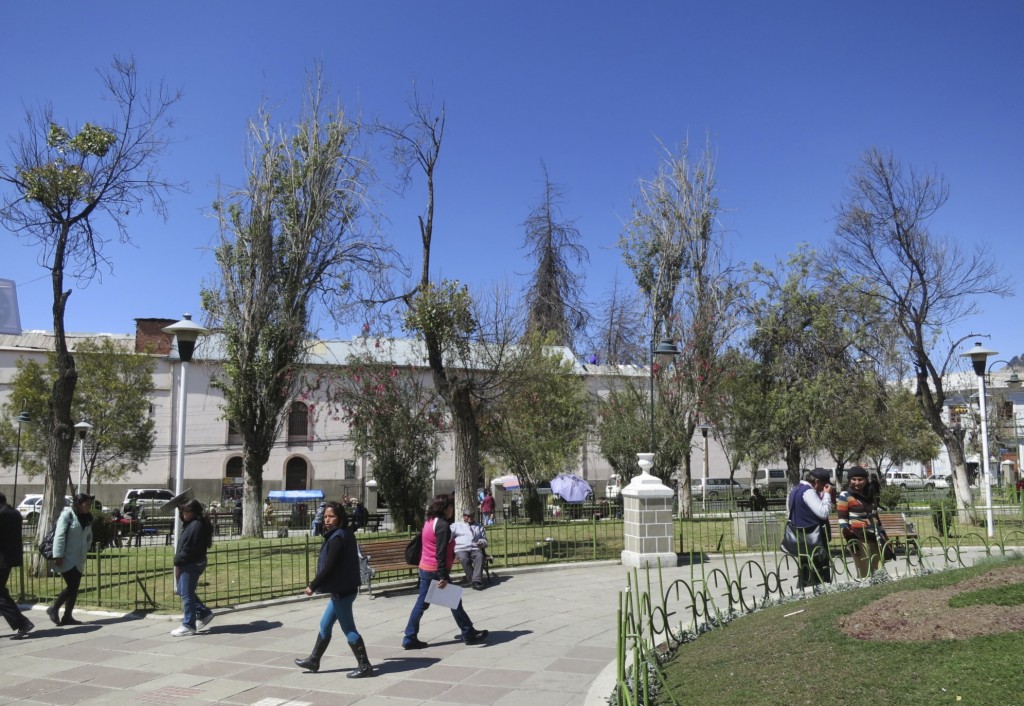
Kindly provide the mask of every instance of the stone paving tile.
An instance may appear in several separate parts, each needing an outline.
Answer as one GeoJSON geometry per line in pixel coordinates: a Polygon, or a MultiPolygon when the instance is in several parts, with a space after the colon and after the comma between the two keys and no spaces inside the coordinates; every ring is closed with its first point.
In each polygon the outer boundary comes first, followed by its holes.
{"type": "Polygon", "coordinates": [[[137,686],[165,676],[165,674],[156,672],[130,669],[123,669],[106,665],[97,666],[91,665],[84,665],[53,674],[55,678],[61,679],[78,683],[88,683],[95,686],[102,686],[116,688],[127,688],[137,686]]]}
{"type": "Polygon", "coordinates": [[[566,692],[550,691],[532,689],[528,692],[515,690],[492,702],[494,706],[522,706],[527,703],[531,706],[565,706],[582,703],[582,695],[566,692]]]}
{"type": "Polygon", "coordinates": [[[515,687],[523,683],[532,672],[528,670],[498,669],[480,669],[464,681],[469,684],[503,686],[515,687]]]}
{"type": "Polygon", "coordinates": [[[584,674],[595,675],[602,671],[606,665],[608,661],[584,660],[568,658],[563,658],[555,661],[548,667],[548,671],[577,674],[584,674]]]}
{"type": "Polygon", "coordinates": [[[417,673],[417,678],[429,681],[436,681],[451,684],[459,683],[467,680],[480,671],[477,667],[465,667],[444,663],[439,663],[420,669],[417,673]]]}
{"type": "MultiPolygon", "coordinates": [[[[495,701],[513,692],[513,689],[493,686],[487,687],[474,684],[456,684],[442,694],[442,698],[446,703],[463,704],[471,704],[485,706],[491,705],[495,701]]],[[[520,703],[533,705],[528,695],[522,694],[523,698],[520,703]]]]}
{"type": "Polygon", "coordinates": [[[449,689],[450,685],[446,683],[427,681],[422,681],[418,679],[407,679],[395,683],[378,692],[383,696],[392,696],[410,699],[427,699],[438,696],[449,689]]]}
{"type": "Polygon", "coordinates": [[[535,672],[523,682],[523,689],[532,690],[568,691],[574,693],[585,694],[595,675],[589,674],[563,673],[551,671],[535,672]]]}
{"type": "Polygon", "coordinates": [[[48,692],[38,697],[39,702],[61,706],[97,700],[113,703],[119,700],[120,690],[115,688],[107,688],[86,684],[73,684],[57,690],[48,692]]]}
{"type": "Polygon", "coordinates": [[[68,685],[66,681],[42,678],[34,678],[5,686],[0,689],[0,697],[17,700],[23,698],[38,698],[47,692],[54,691],[65,688],[68,685]]]}

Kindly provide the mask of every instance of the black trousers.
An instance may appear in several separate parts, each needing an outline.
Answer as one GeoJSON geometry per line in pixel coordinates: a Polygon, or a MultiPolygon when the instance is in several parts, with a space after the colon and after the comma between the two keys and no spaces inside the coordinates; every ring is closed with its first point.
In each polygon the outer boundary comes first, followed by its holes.
{"type": "Polygon", "coordinates": [[[82,573],[75,567],[61,574],[65,582],[65,588],[58,596],[53,607],[59,612],[60,607],[64,604],[65,608],[64,617],[71,617],[76,602],[80,584],[82,577],[82,573]]]}
{"type": "Polygon", "coordinates": [[[7,622],[11,629],[17,630],[27,626],[28,620],[21,612],[12,597],[7,587],[7,585],[11,572],[11,568],[0,568],[0,612],[7,622]]]}

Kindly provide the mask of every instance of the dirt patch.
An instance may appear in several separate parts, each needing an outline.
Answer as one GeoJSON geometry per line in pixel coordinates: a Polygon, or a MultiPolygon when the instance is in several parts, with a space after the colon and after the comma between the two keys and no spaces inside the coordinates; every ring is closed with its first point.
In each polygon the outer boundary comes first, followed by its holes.
{"type": "Polygon", "coordinates": [[[839,620],[839,628],[845,634],[857,639],[893,642],[912,642],[962,639],[1024,630],[1024,606],[1012,606],[980,605],[957,608],[950,607],[949,602],[952,597],[960,593],[1024,582],[1024,567],[1010,567],[996,570],[945,588],[897,592],[875,601],[854,613],[839,620]]]}

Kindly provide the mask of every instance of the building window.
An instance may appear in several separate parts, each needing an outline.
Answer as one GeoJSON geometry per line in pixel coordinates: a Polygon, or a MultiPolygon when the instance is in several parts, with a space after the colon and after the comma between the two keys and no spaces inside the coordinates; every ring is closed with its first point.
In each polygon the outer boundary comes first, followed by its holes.
{"type": "Polygon", "coordinates": [[[300,457],[294,457],[288,461],[286,467],[285,490],[307,490],[308,469],[308,465],[305,459],[300,457]]]}
{"type": "Polygon", "coordinates": [[[1013,402],[1009,400],[1006,400],[1001,402],[999,409],[999,419],[1005,421],[1009,421],[1014,419],[1014,406],[1013,402]]]}
{"type": "Polygon", "coordinates": [[[242,437],[238,428],[234,422],[228,419],[227,436],[227,445],[238,445],[242,444],[242,437]]]}
{"type": "Polygon", "coordinates": [[[228,461],[226,466],[225,477],[231,479],[239,479],[243,477],[244,464],[242,456],[233,456],[228,461]]]}
{"type": "Polygon", "coordinates": [[[306,404],[302,402],[293,402],[290,409],[288,420],[288,433],[289,441],[307,441],[309,436],[309,419],[308,408],[306,404]]]}
{"type": "Polygon", "coordinates": [[[356,480],[356,464],[355,460],[351,459],[346,459],[344,462],[344,480],[356,480]]]}

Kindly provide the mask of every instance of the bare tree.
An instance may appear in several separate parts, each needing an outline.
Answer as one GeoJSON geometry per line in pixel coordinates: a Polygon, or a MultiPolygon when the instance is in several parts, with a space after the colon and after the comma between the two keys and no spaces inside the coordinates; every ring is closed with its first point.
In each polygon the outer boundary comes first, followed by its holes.
{"type": "Polygon", "coordinates": [[[301,373],[311,335],[311,317],[318,304],[340,321],[352,305],[368,295],[389,265],[390,247],[358,227],[364,203],[364,183],[368,177],[365,163],[356,153],[357,128],[346,117],[340,105],[329,106],[319,66],[309,77],[301,119],[290,129],[274,125],[272,111],[264,104],[248,128],[251,141],[248,185],[222,198],[215,206],[222,236],[216,251],[219,278],[203,290],[203,306],[212,325],[222,330],[226,353],[222,377],[214,382],[225,396],[225,415],[241,433],[244,470],[243,536],[262,536],[261,512],[263,470],[285,418],[285,410],[302,383],[301,373]]]}
{"type": "Polygon", "coordinates": [[[595,363],[612,365],[621,364],[643,364],[650,355],[646,343],[648,333],[643,323],[643,306],[636,294],[625,291],[616,276],[601,305],[601,315],[592,321],[592,326],[588,338],[588,349],[593,357],[587,360],[595,363]]]}
{"type": "Polygon", "coordinates": [[[564,199],[564,189],[551,181],[543,163],[544,187],[540,202],[524,223],[526,246],[536,264],[526,296],[528,310],[527,331],[545,336],[552,335],[551,343],[570,347],[575,351],[577,338],[587,326],[588,313],[582,302],[583,276],[576,270],[590,258],[585,247],[580,244],[580,234],[574,223],[561,218],[560,205],[564,199]]]}
{"type": "Polygon", "coordinates": [[[27,114],[27,129],[13,142],[12,163],[0,166],[0,181],[8,187],[0,202],[0,221],[18,237],[37,243],[40,261],[51,275],[56,373],[45,412],[39,420],[40,429],[47,437],[45,495],[38,532],[41,539],[63,508],[74,436],[71,410],[78,374],[65,337],[65,313],[71,290],[64,287],[66,274],[88,283],[104,266],[111,266],[104,252],[113,232],[122,244],[131,242],[127,223],[147,203],[162,217],[166,217],[164,196],[177,187],[158,175],[158,159],[169,145],[164,131],[172,126],[170,110],[181,94],[161,87],[155,92],[139,89],[134,60],[115,58],[109,71],[100,73],[106,92],[116,111],[106,127],[87,122],[80,129],[57,121],[49,105],[27,114]]]}
{"type": "Polygon", "coordinates": [[[915,372],[915,395],[926,420],[945,445],[951,460],[958,507],[961,511],[973,505],[963,449],[954,428],[942,417],[946,400],[945,379],[957,360],[956,351],[964,339],[950,340],[947,331],[977,312],[977,298],[984,295],[1010,296],[1012,287],[997,267],[986,245],[978,245],[968,254],[952,241],[932,235],[927,227],[932,217],[948,200],[949,189],[942,177],[905,167],[892,155],[871,148],[854,170],[843,202],[837,207],[837,225],[828,261],[836,275],[877,300],[898,327],[902,354],[915,372]]]}
{"type": "Polygon", "coordinates": [[[688,144],[684,142],[677,155],[668,151],[653,181],[641,181],[639,197],[633,208],[633,217],[619,244],[652,313],[652,350],[662,332],[680,341],[682,352],[671,375],[658,377],[664,384],[659,387],[671,393],[659,395],[659,406],[674,425],[658,444],[656,463],[669,467],[680,466],[680,506],[685,514],[689,506],[691,468],[690,441],[697,426],[703,419],[709,421],[706,408],[725,371],[718,359],[740,325],[739,306],[744,288],[725,252],[725,236],[717,221],[719,207],[714,157],[709,143],[695,160],[690,160],[688,144]]]}

